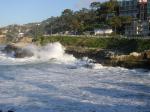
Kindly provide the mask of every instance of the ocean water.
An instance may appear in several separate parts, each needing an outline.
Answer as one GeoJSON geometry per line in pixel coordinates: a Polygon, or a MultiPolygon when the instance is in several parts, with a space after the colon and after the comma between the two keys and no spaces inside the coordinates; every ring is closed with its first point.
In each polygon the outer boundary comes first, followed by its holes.
{"type": "Polygon", "coordinates": [[[93,63],[91,59],[85,58],[81,59],[77,59],[71,55],[69,55],[64,52],[65,48],[59,43],[53,43],[46,46],[40,48],[33,45],[30,45],[24,48],[34,52],[34,56],[29,58],[25,58],[19,59],[14,58],[12,54],[5,54],[0,51],[0,110],[4,112],[11,110],[15,112],[150,112],[150,71],[147,70],[137,69],[130,70],[128,69],[117,67],[105,67],[99,64],[93,63]]]}

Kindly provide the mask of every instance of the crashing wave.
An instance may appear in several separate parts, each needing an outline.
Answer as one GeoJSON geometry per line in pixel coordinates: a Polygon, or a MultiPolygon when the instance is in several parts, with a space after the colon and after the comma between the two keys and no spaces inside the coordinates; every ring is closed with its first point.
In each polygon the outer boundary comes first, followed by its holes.
{"type": "Polygon", "coordinates": [[[81,59],[77,59],[72,55],[65,53],[65,48],[58,42],[54,42],[56,43],[50,43],[45,46],[40,46],[40,47],[33,44],[31,44],[21,48],[14,48],[9,49],[6,47],[5,46],[7,52],[2,52],[5,51],[1,49],[0,56],[0,65],[10,65],[34,63],[43,62],[50,62],[61,63],[68,64],[69,66],[69,68],[73,68],[84,67],[93,69],[97,69],[102,68],[102,65],[98,64],[95,64],[93,60],[90,59],[85,57],[81,59]],[[19,54],[20,58],[16,58],[19,54]],[[22,57],[23,56],[25,57],[22,57]]]}

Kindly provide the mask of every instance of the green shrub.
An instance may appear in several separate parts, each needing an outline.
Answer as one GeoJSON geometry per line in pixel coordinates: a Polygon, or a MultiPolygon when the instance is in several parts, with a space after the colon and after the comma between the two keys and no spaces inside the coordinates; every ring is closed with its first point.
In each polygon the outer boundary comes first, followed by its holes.
{"type": "Polygon", "coordinates": [[[81,47],[98,48],[109,49],[116,50],[128,53],[133,52],[139,52],[150,49],[150,39],[131,39],[115,37],[113,38],[103,38],[87,37],[77,37],[61,36],[51,36],[47,37],[37,37],[39,38],[34,41],[39,44],[44,45],[51,42],[60,42],[62,45],[67,46],[76,46],[81,47]]]}

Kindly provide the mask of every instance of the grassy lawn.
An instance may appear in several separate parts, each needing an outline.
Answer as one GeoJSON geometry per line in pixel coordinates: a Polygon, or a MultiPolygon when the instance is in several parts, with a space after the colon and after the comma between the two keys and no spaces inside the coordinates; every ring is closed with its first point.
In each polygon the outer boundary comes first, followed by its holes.
{"type": "Polygon", "coordinates": [[[121,51],[126,52],[139,52],[150,49],[150,39],[135,39],[119,38],[102,38],[86,37],[77,37],[61,36],[51,36],[47,37],[39,37],[33,41],[35,41],[35,42],[40,44],[43,45],[44,45],[51,42],[60,42],[62,45],[67,46],[81,47],[98,48],[109,49],[121,51]]]}

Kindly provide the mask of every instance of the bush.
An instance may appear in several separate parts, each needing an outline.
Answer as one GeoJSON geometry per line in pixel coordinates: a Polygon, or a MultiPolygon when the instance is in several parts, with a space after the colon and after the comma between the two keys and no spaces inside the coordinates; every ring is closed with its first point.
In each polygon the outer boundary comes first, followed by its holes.
{"type": "Polygon", "coordinates": [[[79,37],[75,36],[77,37],[61,36],[52,36],[48,37],[37,37],[39,38],[34,41],[39,44],[44,45],[51,42],[57,42],[59,41],[62,45],[67,46],[74,46],[81,47],[98,48],[109,49],[121,51],[126,53],[135,52],[139,52],[150,49],[150,39],[135,39],[119,38],[103,38],[87,37],[79,37]]]}

